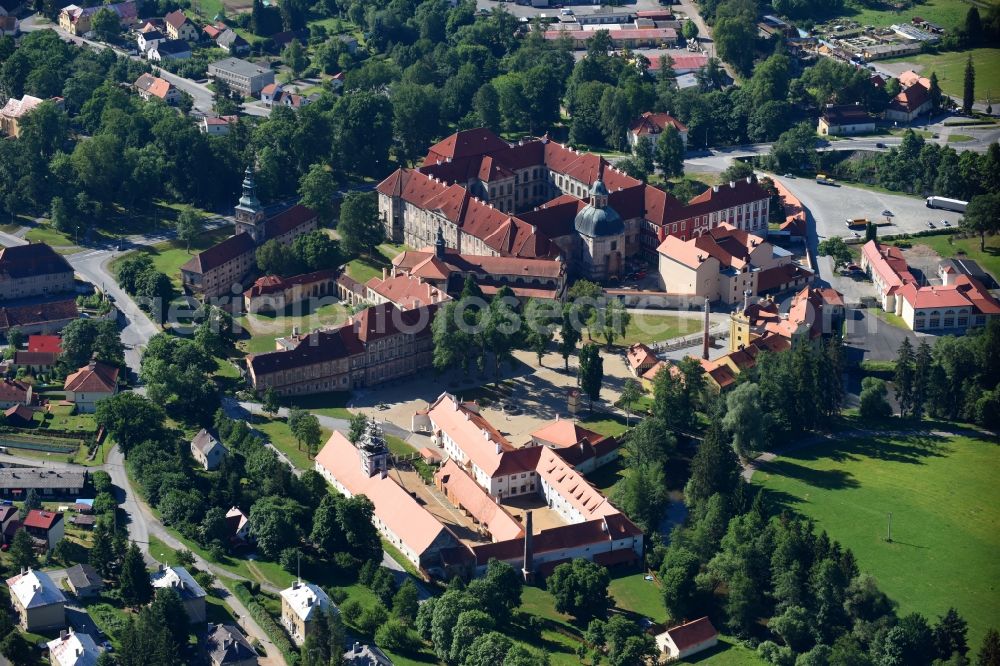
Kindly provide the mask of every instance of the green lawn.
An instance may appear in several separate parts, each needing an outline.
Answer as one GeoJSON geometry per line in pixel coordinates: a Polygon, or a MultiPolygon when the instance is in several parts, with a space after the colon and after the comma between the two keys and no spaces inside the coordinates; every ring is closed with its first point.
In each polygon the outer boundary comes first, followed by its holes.
{"type": "Polygon", "coordinates": [[[979,237],[957,238],[953,235],[935,235],[909,239],[912,246],[925,245],[936,251],[942,259],[953,258],[957,256],[976,261],[985,270],[993,275],[995,279],[1000,279],[1000,235],[988,236],[986,240],[985,252],[979,251],[979,237]]]}
{"type": "Polygon", "coordinates": [[[263,313],[240,316],[236,322],[252,336],[237,343],[238,348],[247,353],[259,353],[275,351],[275,338],[292,335],[293,328],[298,327],[300,332],[307,332],[318,328],[338,325],[344,323],[350,315],[350,309],[341,302],[329,303],[321,306],[314,311],[309,310],[310,306],[307,301],[298,312],[291,311],[278,315],[263,313]]]}
{"type": "Polygon", "coordinates": [[[350,419],[352,415],[346,408],[351,396],[350,392],[334,391],[301,396],[282,400],[282,405],[287,407],[296,406],[314,413],[341,419],[350,419]]]}
{"type": "Polygon", "coordinates": [[[752,650],[738,643],[734,638],[726,636],[720,636],[718,645],[712,649],[678,662],[684,664],[698,664],[702,666],[768,666],[768,662],[764,661],[752,650]]]}
{"type": "Polygon", "coordinates": [[[378,246],[378,255],[369,257],[360,257],[347,263],[347,271],[350,276],[363,284],[374,277],[381,277],[382,269],[391,267],[391,261],[396,255],[405,250],[412,249],[402,244],[385,243],[378,246]]]}
{"type": "MultiPolygon", "coordinates": [[[[254,422],[253,427],[266,435],[274,446],[288,457],[297,468],[304,470],[313,469],[313,462],[304,446],[300,450],[284,418],[279,418],[271,420],[254,422]]],[[[332,434],[329,430],[322,429],[322,434],[320,448],[332,434]]]]}
{"type": "Polygon", "coordinates": [[[969,643],[976,651],[987,628],[1000,625],[1000,599],[990,582],[1000,577],[1000,561],[995,557],[1000,544],[1000,488],[994,476],[1000,462],[1000,451],[995,442],[965,437],[884,439],[853,440],[810,447],[783,456],[753,476],[753,482],[765,488],[774,500],[815,520],[818,527],[854,551],[861,569],[875,575],[882,589],[898,602],[900,615],[918,611],[933,620],[954,605],[969,623],[969,643]],[[892,543],[886,540],[887,514],[892,513],[892,543]]]}
{"type": "MultiPolygon", "coordinates": [[[[964,51],[945,52],[934,54],[921,54],[900,58],[894,61],[913,63],[920,74],[929,77],[932,71],[936,73],[942,90],[947,94],[961,98],[964,90],[964,72],[967,60],[971,54],[976,73],[975,97],[977,102],[986,103],[987,92],[1000,90],[1000,48],[978,48],[964,51]]],[[[939,22],[924,13],[924,7],[936,4],[957,4],[963,6],[961,22],[969,5],[955,0],[933,0],[927,5],[921,5],[913,11],[928,20],[939,22]]],[[[949,27],[955,23],[942,23],[949,27]]]]}
{"type": "Polygon", "coordinates": [[[959,25],[964,24],[965,15],[971,5],[963,0],[928,0],[912,8],[899,11],[871,9],[858,7],[861,3],[845,4],[842,15],[864,25],[869,25],[879,27],[886,27],[896,23],[908,23],[913,16],[919,16],[926,20],[936,23],[950,30],[959,25]]]}
{"type": "Polygon", "coordinates": [[[611,582],[609,591],[617,607],[645,616],[658,623],[666,622],[667,616],[660,587],[658,582],[644,580],[648,572],[643,571],[614,578],[611,582]]]}
{"type": "Polygon", "coordinates": [[[76,245],[75,241],[72,235],[65,234],[47,225],[40,225],[32,228],[26,233],[25,238],[34,243],[45,243],[53,247],[57,247],[72,246],[76,245]]]}
{"type": "Polygon", "coordinates": [[[648,313],[632,314],[623,338],[617,341],[616,344],[626,346],[637,342],[650,343],[662,341],[691,334],[699,330],[702,326],[701,322],[697,317],[689,318],[648,313]]]}
{"type": "MultiPolygon", "coordinates": [[[[133,252],[144,252],[150,256],[156,270],[165,274],[174,282],[175,286],[180,287],[181,283],[179,271],[181,266],[194,256],[196,252],[206,249],[232,235],[232,228],[224,227],[211,231],[206,231],[191,247],[189,252],[184,243],[172,240],[159,243],[153,246],[143,247],[133,252]]],[[[111,264],[111,271],[115,272],[119,263],[125,258],[134,254],[130,252],[115,259],[111,264]]]]}
{"type": "Polygon", "coordinates": [[[581,425],[595,432],[608,436],[617,436],[626,432],[628,428],[625,424],[625,417],[614,414],[599,412],[588,414],[584,412],[583,416],[580,420],[581,425]]]}
{"type": "Polygon", "coordinates": [[[974,137],[968,135],[960,134],[952,134],[948,136],[948,142],[956,142],[956,143],[973,141],[974,137]]]}

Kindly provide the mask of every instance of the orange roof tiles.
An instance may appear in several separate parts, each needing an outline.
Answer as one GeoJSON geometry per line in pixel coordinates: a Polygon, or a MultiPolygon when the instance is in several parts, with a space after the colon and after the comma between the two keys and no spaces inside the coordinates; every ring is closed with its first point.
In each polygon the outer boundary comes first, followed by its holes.
{"type": "Polygon", "coordinates": [[[459,403],[451,394],[443,393],[427,411],[435,429],[445,432],[474,464],[487,475],[494,476],[501,464],[500,453],[504,451],[515,451],[513,445],[484,418],[470,407],[459,403]]]}
{"type": "Polygon", "coordinates": [[[475,520],[488,528],[493,541],[501,541],[517,538],[525,534],[521,524],[501,505],[487,494],[479,484],[462,469],[454,459],[450,459],[434,474],[435,478],[446,490],[449,499],[457,504],[460,509],[464,508],[475,520]]]}
{"type": "Polygon", "coordinates": [[[419,278],[402,274],[384,278],[372,278],[365,284],[369,289],[405,311],[424,305],[452,300],[449,295],[430,284],[422,282],[419,278]]]}
{"type": "Polygon", "coordinates": [[[119,368],[99,362],[92,362],[68,376],[64,383],[64,391],[81,392],[114,393],[117,388],[117,381],[119,373],[119,368]]]}
{"type": "Polygon", "coordinates": [[[628,348],[626,356],[630,367],[634,370],[651,363],[656,363],[657,359],[655,352],[643,343],[635,343],[628,348]]]}
{"type": "Polygon", "coordinates": [[[604,440],[605,436],[585,428],[574,421],[569,419],[558,419],[531,433],[531,438],[552,444],[558,448],[566,448],[573,447],[585,440],[591,444],[604,440]]]}

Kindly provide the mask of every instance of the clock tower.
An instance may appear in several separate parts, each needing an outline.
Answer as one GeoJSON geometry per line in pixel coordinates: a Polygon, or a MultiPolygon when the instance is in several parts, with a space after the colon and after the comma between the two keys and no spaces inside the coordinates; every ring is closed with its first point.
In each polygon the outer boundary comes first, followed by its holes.
{"type": "Polygon", "coordinates": [[[252,237],[257,245],[263,244],[266,239],[264,212],[255,192],[255,172],[252,164],[247,167],[242,185],[242,195],[235,209],[236,234],[247,233],[252,237]]]}

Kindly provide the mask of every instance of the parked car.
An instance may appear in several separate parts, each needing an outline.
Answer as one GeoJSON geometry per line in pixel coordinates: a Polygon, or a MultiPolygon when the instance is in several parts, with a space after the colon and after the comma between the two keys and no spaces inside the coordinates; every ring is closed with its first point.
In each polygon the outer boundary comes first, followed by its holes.
{"type": "Polygon", "coordinates": [[[785,178],[791,179],[795,179],[795,177],[793,174],[789,173],[786,173],[782,176],[785,178]]]}
{"type": "Polygon", "coordinates": [[[949,221],[945,220],[941,220],[940,222],[942,226],[949,227],[951,226],[949,221]]]}
{"type": "Polygon", "coordinates": [[[884,216],[888,217],[892,217],[894,215],[893,214],[890,210],[887,209],[883,210],[881,214],[884,216]]]}
{"type": "Polygon", "coordinates": [[[935,224],[931,221],[928,221],[927,224],[928,227],[932,229],[936,228],[935,224]]]}
{"type": "Polygon", "coordinates": [[[878,148],[882,149],[886,148],[886,144],[885,144],[881,142],[877,142],[876,144],[876,148],[878,148]]]}

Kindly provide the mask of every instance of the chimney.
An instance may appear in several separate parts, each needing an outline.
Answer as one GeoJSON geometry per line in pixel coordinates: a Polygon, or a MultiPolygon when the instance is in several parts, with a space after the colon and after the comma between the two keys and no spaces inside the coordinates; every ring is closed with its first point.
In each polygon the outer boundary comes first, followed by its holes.
{"type": "Polygon", "coordinates": [[[750,290],[748,289],[744,291],[744,312],[746,312],[749,308],[750,290]]]}
{"type": "Polygon", "coordinates": [[[730,181],[729,183],[730,189],[735,188],[735,183],[734,181],[730,181]]]}
{"type": "Polygon", "coordinates": [[[355,654],[360,654],[362,650],[361,645],[359,642],[355,642],[353,646],[353,650],[355,654]]]}
{"type": "Polygon", "coordinates": [[[526,582],[530,582],[533,578],[533,567],[532,536],[533,526],[532,511],[528,510],[525,514],[525,526],[524,549],[522,574],[526,582]]]}
{"type": "Polygon", "coordinates": [[[383,267],[382,270],[382,279],[384,282],[387,278],[387,271],[385,267],[383,267]]]}
{"type": "Polygon", "coordinates": [[[704,321],[703,344],[702,358],[707,361],[709,357],[709,345],[710,303],[708,298],[706,297],[704,307],[704,321]]]}
{"type": "Polygon", "coordinates": [[[68,636],[68,632],[64,629],[60,630],[59,637],[61,641],[63,641],[67,640],[68,636]]]}

